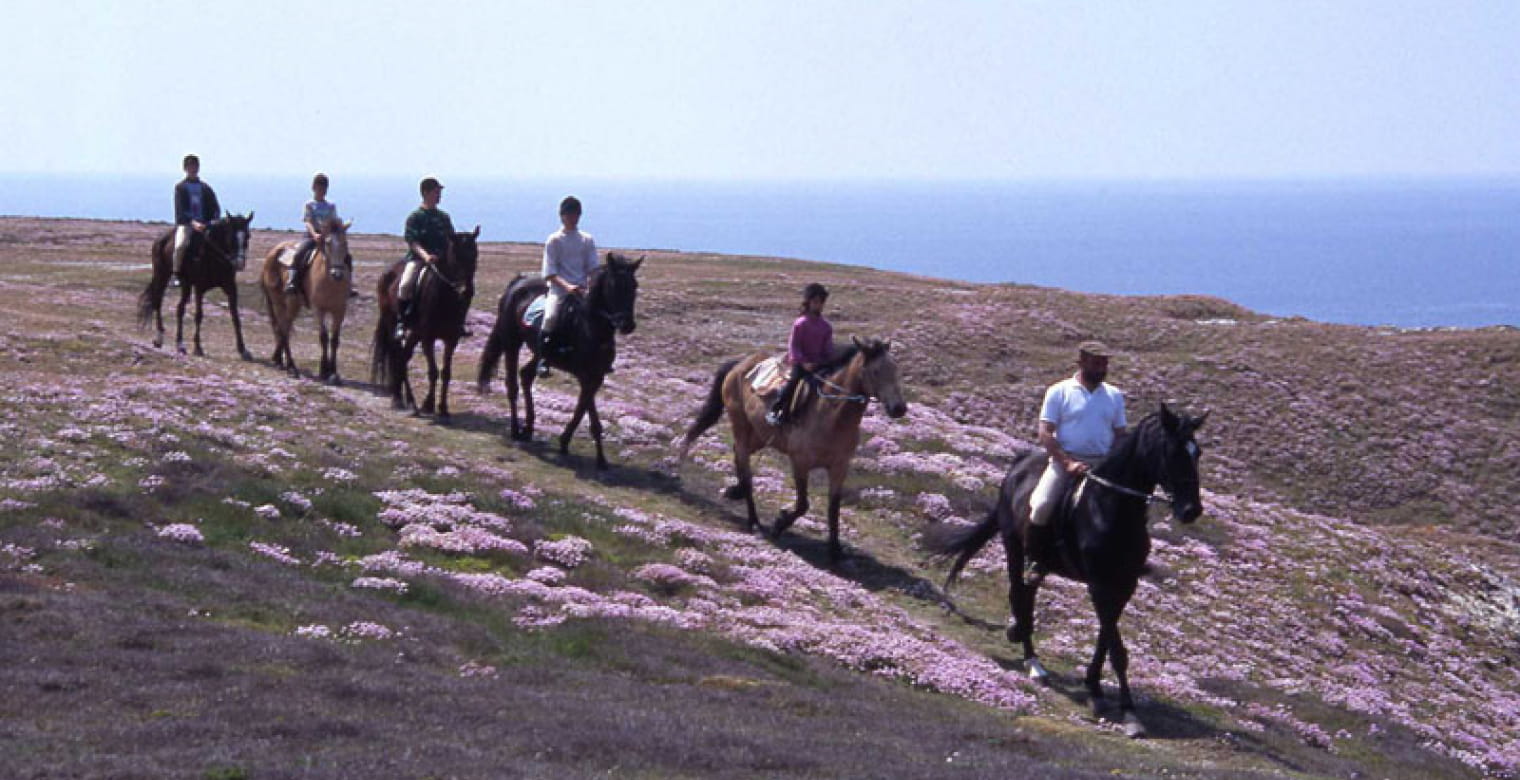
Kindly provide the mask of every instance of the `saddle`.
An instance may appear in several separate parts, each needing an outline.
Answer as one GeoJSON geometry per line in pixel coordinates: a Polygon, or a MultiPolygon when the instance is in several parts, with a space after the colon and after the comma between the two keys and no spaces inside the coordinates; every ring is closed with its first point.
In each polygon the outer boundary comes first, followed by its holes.
{"type": "MultiPolygon", "coordinates": [[[[582,314],[583,303],[578,296],[570,296],[563,302],[555,332],[550,334],[553,338],[552,343],[555,353],[562,356],[570,353],[573,348],[572,339],[564,338],[564,334],[573,333],[573,326],[582,314]]],[[[544,322],[549,295],[545,293],[536,297],[524,308],[521,318],[521,324],[528,329],[536,331],[541,329],[544,322]]]]}
{"type": "MultiPolygon", "coordinates": [[[[787,361],[787,355],[783,353],[763,360],[756,364],[746,375],[752,390],[769,406],[775,399],[785,384],[790,373],[790,367],[787,361]]],[[[801,411],[809,404],[817,389],[817,378],[813,375],[807,374],[793,392],[787,411],[791,420],[799,419],[801,411]]]]}
{"type": "MultiPolygon", "coordinates": [[[[1076,572],[1080,569],[1069,539],[1073,515],[1090,488],[1090,480],[1084,478],[1069,480],[1056,500],[1056,505],[1048,521],[1039,549],[1030,548],[1026,550],[1029,561],[1040,569],[1056,572],[1076,572]]],[[[1038,479],[1024,480],[1014,497],[1014,506],[1020,508],[1026,521],[1032,511],[1031,500],[1038,479]]]]}

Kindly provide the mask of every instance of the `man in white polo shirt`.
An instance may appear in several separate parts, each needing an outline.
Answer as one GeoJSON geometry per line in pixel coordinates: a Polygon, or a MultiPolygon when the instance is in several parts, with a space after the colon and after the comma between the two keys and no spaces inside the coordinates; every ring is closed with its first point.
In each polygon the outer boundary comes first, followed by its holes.
{"type": "Polygon", "coordinates": [[[1123,434],[1127,424],[1123,394],[1119,389],[1105,383],[1110,355],[1108,348],[1099,341],[1087,341],[1079,344],[1078,371],[1074,376],[1051,386],[1045,394],[1040,415],[1038,431],[1039,442],[1050,456],[1049,463],[1031,495],[1031,525],[1030,548],[1043,544],[1044,532],[1066,487],[1072,479],[1081,476],[1106,455],[1116,436],[1123,434]]]}

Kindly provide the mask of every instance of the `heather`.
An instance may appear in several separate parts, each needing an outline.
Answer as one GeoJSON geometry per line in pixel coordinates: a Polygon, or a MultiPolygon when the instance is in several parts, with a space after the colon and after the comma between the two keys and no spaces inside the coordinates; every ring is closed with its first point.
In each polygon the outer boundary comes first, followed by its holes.
{"type": "MultiPolygon", "coordinates": [[[[553,442],[573,407],[573,384],[558,376],[538,386],[539,441],[520,447],[506,441],[506,397],[471,389],[479,336],[456,357],[453,426],[394,413],[372,386],[329,387],[236,359],[224,306],[208,308],[205,360],[155,350],[129,319],[153,225],[0,219],[0,358],[8,381],[0,392],[0,614],[8,625],[0,720],[19,749],[0,760],[8,775],[186,774],[243,766],[253,774],[357,774],[375,745],[406,744],[454,776],[591,774],[620,766],[643,776],[824,776],[1055,773],[1436,776],[1513,776],[1520,768],[1515,635],[1520,632],[1520,563],[1509,500],[1520,464],[1515,377],[1520,338],[1513,330],[1408,332],[1269,320],[1217,300],[1113,298],[1013,286],[977,286],[793,261],[654,253],[643,270],[638,322],[600,399],[612,470],[598,474],[584,429],[561,459],[553,442]],[[937,585],[945,572],[915,549],[926,523],[977,519],[1011,459],[1026,449],[1040,390],[1067,369],[1071,345],[1092,336],[1121,349],[1113,379],[1131,394],[1133,415],[1163,399],[1214,411],[1203,433],[1206,516],[1186,529],[1156,521],[1155,568],[1124,618],[1134,686],[1157,739],[1135,745],[1087,717],[1076,692],[1097,624],[1079,586],[1051,581],[1037,612],[1040,649],[1057,680],[1049,690],[1025,682],[1002,635],[1004,576],[995,550],[973,562],[948,611],[937,585]],[[808,516],[780,544],[742,532],[742,509],[716,497],[732,466],[725,435],[707,434],[681,464],[671,448],[723,358],[781,341],[797,288],[815,278],[829,285],[836,330],[892,338],[912,407],[903,421],[870,412],[842,516],[847,562],[828,566],[818,517],[808,516]],[[237,704],[256,715],[253,735],[238,730],[237,704]]],[[[472,329],[483,335],[505,280],[534,264],[533,246],[484,245],[472,329]]],[[[364,295],[345,330],[342,375],[363,377],[374,297],[364,295]]],[[[781,460],[757,460],[756,495],[765,520],[791,498],[781,460]]],[[[398,250],[394,237],[355,236],[361,284],[398,250]]],[[[248,274],[244,324],[255,355],[272,344],[248,274]]],[[[315,368],[315,335],[300,321],[293,348],[307,374],[315,368]]],[[[282,236],[258,233],[260,251],[282,236]]]]}

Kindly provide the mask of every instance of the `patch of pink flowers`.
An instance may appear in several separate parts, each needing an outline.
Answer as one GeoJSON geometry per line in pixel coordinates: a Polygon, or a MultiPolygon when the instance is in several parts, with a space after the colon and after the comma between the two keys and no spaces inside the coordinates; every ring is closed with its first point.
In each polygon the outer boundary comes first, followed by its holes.
{"type": "Polygon", "coordinates": [[[286,565],[297,566],[301,564],[300,560],[292,555],[289,549],[283,546],[264,542],[253,541],[249,543],[250,549],[255,553],[286,565]]]}
{"type": "Polygon", "coordinates": [[[159,528],[156,535],[161,538],[186,544],[201,544],[205,542],[203,533],[194,525],[186,523],[174,523],[159,528]]]}
{"type": "Polygon", "coordinates": [[[534,552],[537,557],[569,569],[576,568],[585,562],[592,552],[593,546],[588,540],[574,536],[568,536],[557,541],[541,540],[535,545],[534,552]]]}

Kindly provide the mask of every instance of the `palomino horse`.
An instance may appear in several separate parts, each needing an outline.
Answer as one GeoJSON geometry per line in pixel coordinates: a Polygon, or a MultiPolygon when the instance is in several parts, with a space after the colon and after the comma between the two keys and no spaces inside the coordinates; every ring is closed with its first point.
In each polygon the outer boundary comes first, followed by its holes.
{"type": "Polygon", "coordinates": [[[425,264],[419,275],[414,292],[415,326],[408,331],[403,342],[397,342],[393,332],[399,317],[398,285],[405,261],[398,261],[382,275],[377,286],[379,315],[372,345],[371,380],[388,385],[395,409],[411,408],[422,414],[432,414],[437,397],[437,420],[447,423],[451,417],[447,403],[453,354],[465,331],[465,320],[474,292],[473,282],[477,264],[479,227],[472,232],[456,232],[452,237],[452,250],[434,264],[425,264]],[[429,391],[421,407],[417,407],[408,375],[408,365],[414,350],[420,344],[428,364],[429,391]],[[442,388],[439,393],[440,369],[434,352],[435,341],[443,341],[442,388]]]}
{"type": "Polygon", "coordinates": [[[1120,710],[1127,733],[1134,738],[1146,733],[1136,714],[1127,679],[1128,655],[1117,624],[1145,569],[1150,546],[1146,511],[1158,484],[1170,493],[1172,516],[1181,523],[1191,523],[1202,514],[1198,474],[1199,448],[1193,436],[1206,417],[1177,416],[1163,404],[1158,412],[1147,416],[1127,435],[1119,439],[1071,500],[1063,499],[1063,507],[1050,522],[1056,543],[1040,550],[1026,550],[1030,495],[1049,461],[1043,451],[1030,452],[1014,464],[1003,481],[997,504],[978,526],[933,526],[925,536],[925,547],[939,556],[957,556],[945,583],[947,589],[964,566],[993,536],[1001,534],[1006,553],[1012,623],[1007,632],[1009,640],[1023,645],[1026,668],[1031,677],[1042,682],[1049,678],[1035,654],[1032,638],[1034,599],[1046,573],[1037,573],[1026,583],[1023,570],[1026,555],[1042,564],[1046,571],[1086,584],[1100,624],[1095,651],[1085,677],[1094,716],[1102,716],[1104,698],[1100,677],[1107,656],[1120,685],[1120,710]]]}
{"type": "Polygon", "coordinates": [[[771,446],[790,457],[796,493],[794,507],[780,511],[769,533],[775,539],[808,510],[808,475],[814,468],[825,468],[829,477],[828,540],[830,558],[837,561],[843,556],[838,537],[839,507],[848,466],[860,442],[860,424],[870,398],[879,398],[889,417],[900,418],[908,411],[900,386],[897,365],[889,353],[890,344],[876,339],[856,340],[833,364],[842,368],[820,386],[809,404],[798,411],[801,416],[778,427],[766,423],[767,401],[755,393],[746,375],[769,355],[763,353],[722,365],[715,374],[707,400],[684,435],[681,451],[682,460],[693,441],[715,423],[726,410],[732,429],[737,482],[725,491],[726,498],[747,500],[748,530],[759,525],[753,495],[750,455],[771,446]]]}
{"type": "MultiPolygon", "coordinates": [[[[192,289],[195,295],[195,314],[194,355],[203,356],[201,333],[204,294],[209,289],[220,288],[226,296],[233,323],[237,349],[242,359],[251,360],[253,355],[245,347],[240,322],[236,274],[245,267],[249,237],[249,227],[254,215],[252,211],[246,216],[232,214],[210,223],[203,234],[194,239],[184,259],[177,315],[176,344],[181,355],[186,352],[183,340],[183,319],[192,289]]],[[[161,309],[164,296],[172,274],[174,229],[170,229],[154,242],[151,252],[152,278],[138,300],[138,321],[140,327],[156,321],[155,347],[162,347],[164,332],[161,309]]]]}
{"type": "MultiPolygon", "coordinates": [[[[569,318],[560,324],[558,339],[569,348],[549,356],[549,364],[573,375],[579,384],[579,397],[574,413],[560,437],[560,453],[568,453],[569,441],[584,415],[589,415],[589,428],[595,442],[597,468],[609,468],[603,451],[602,426],[594,400],[616,356],[615,333],[630,334],[635,330],[634,309],[638,286],[635,274],[644,258],[631,261],[621,255],[609,252],[604,263],[590,274],[585,303],[560,315],[569,318]]],[[[511,437],[516,440],[531,440],[535,422],[532,389],[536,376],[534,366],[538,353],[538,326],[524,324],[524,313],[532,302],[547,291],[547,283],[538,276],[520,275],[511,282],[499,302],[497,318],[480,363],[478,389],[484,394],[495,374],[498,361],[505,354],[507,361],[505,381],[511,408],[511,437]],[[519,381],[524,395],[525,425],[519,426],[517,403],[519,381]],[[527,343],[533,357],[519,370],[519,351],[527,343]]]]}
{"type": "Polygon", "coordinates": [[[347,231],[351,224],[334,219],[326,224],[312,251],[300,291],[285,293],[288,274],[294,272],[282,263],[282,256],[293,256],[302,242],[290,241],[279,243],[267,253],[261,276],[261,287],[267,304],[276,345],[271,359],[275,366],[288,370],[292,376],[300,376],[289,344],[294,321],[308,304],[312,308],[319,327],[321,358],[318,379],[333,385],[340,385],[337,360],[342,325],[345,317],[352,280],[346,260],[348,254],[347,231]]]}

